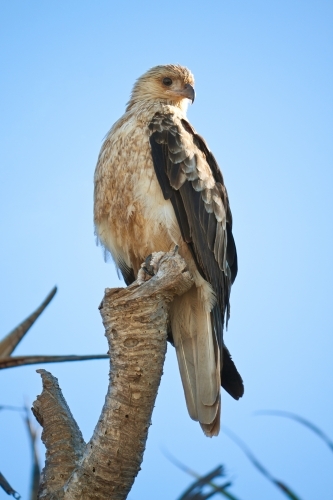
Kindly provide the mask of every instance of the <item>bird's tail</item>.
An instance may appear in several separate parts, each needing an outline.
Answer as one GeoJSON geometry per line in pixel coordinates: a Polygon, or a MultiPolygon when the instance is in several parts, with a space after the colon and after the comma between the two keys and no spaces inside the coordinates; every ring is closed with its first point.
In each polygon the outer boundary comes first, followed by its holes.
{"type": "Polygon", "coordinates": [[[224,320],[222,312],[217,303],[212,310],[212,322],[216,337],[217,337],[219,346],[223,346],[221,353],[221,383],[223,388],[236,400],[243,396],[244,392],[244,388],[243,381],[231,357],[230,353],[223,340],[223,326],[224,320]]]}
{"type": "Polygon", "coordinates": [[[221,384],[220,373],[220,356],[218,344],[212,327],[211,314],[206,309],[200,297],[199,290],[195,285],[187,293],[175,299],[171,306],[170,312],[171,328],[188,410],[192,419],[199,421],[204,432],[208,436],[217,436],[220,429],[220,388],[221,384]]]}

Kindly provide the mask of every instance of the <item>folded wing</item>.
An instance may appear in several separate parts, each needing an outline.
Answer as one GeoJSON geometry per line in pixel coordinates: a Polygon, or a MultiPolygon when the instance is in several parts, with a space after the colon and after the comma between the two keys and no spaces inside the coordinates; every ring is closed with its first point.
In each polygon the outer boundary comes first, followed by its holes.
{"type": "Polygon", "coordinates": [[[211,284],[218,300],[211,313],[212,328],[221,354],[222,385],[236,400],[243,395],[243,382],[223,342],[223,327],[225,315],[229,318],[229,303],[230,289],[237,273],[237,254],[232,232],[232,218],[227,193],[221,172],[214,157],[203,140],[186,120],[178,120],[171,114],[156,113],[148,127],[151,131],[150,142],[154,167],[165,199],[169,199],[172,203],[183,238],[191,250],[199,271],[207,282],[211,284]]]}

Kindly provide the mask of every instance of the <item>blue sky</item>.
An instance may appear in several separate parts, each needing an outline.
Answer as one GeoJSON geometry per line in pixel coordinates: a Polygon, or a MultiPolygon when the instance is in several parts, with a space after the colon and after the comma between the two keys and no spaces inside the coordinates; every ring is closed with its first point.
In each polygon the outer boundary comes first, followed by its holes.
{"type": "MultiPolygon", "coordinates": [[[[1,2],[0,19],[1,57],[0,101],[1,110],[0,189],[2,244],[0,248],[1,302],[1,335],[5,335],[40,303],[55,283],[60,288],[56,297],[14,354],[82,354],[107,352],[98,306],[106,287],[120,286],[113,264],[105,264],[93,236],[92,211],[93,172],[102,140],[113,122],[123,113],[134,80],[153,65],[173,62],[188,66],[195,74],[197,98],[187,115],[194,126],[206,138],[223,171],[234,218],[234,231],[239,257],[239,273],[231,295],[231,318],[226,340],[245,382],[245,397],[236,403],[224,392],[222,422],[243,438],[266,467],[305,499],[332,499],[331,454],[315,436],[288,420],[253,415],[256,410],[275,409],[295,412],[312,421],[333,437],[332,298],[332,187],[332,87],[333,7],[330,1],[183,1],[155,2],[21,1],[1,2]]],[[[162,448],[202,474],[221,463],[226,466],[234,484],[232,491],[242,499],[277,500],[283,496],[264,480],[223,432],[217,439],[205,439],[198,425],[188,418],[173,348],[168,348],[166,365],[154,413],[142,469],[129,496],[130,500],[153,499],[175,500],[192,480],[164,457],[162,448]]],[[[44,366],[56,376],[86,439],[90,438],[106,395],[108,365],[103,361],[44,366]]],[[[30,458],[26,433],[18,414],[0,412],[0,470],[26,500],[28,496],[30,458]]],[[[34,366],[0,372],[0,404],[20,405],[25,397],[32,402],[42,387],[34,366]]]]}

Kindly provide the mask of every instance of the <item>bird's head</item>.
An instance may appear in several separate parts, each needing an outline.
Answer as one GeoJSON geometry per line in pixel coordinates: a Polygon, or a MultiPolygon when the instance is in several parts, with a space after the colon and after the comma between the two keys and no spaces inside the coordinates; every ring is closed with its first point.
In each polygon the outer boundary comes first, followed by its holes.
{"type": "Polygon", "coordinates": [[[177,106],[185,111],[188,104],[188,99],[193,102],[195,97],[194,84],[194,78],[191,72],[185,67],[178,65],[173,65],[162,65],[154,67],[149,70],[136,81],[132,91],[130,100],[127,107],[128,110],[135,104],[139,102],[160,102],[177,106]]]}

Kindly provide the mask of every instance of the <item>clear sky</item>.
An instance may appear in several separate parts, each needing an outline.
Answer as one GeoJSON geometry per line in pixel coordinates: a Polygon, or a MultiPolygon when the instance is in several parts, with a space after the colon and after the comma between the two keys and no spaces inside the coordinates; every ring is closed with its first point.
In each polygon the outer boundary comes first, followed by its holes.
{"type": "MultiPolygon", "coordinates": [[[[239,255],[239,273],[231,294],[231,318],[226,340],[245,382],[245,396],[237,403],[224,392],[222,422],[239,435],[273,474],[291,486],[304,500],[333,498],[332,455],[315,436],[292,421],[253,415],[259,409],[291,410],[309,419],[333,437],[332,296],[333,205],[332,146],[332,39],[333,5],[327,0],[226,0],[214,1],[122,2],[73,0],[69,2],[2,0],[0,12],[1,62],[0,95],[1,108],[0,189],[2,243],[0,249],[1,303],[1,336],[5,335],[36,307],[56,283],[60,289],[52,303],[20,345],[15,354],[75,354],[106,353],[107,346],[98,309],[105,287],[121,286],[112,263],[104,263],[101,250],[95,246],[92,218],[93,171],[104,135],[123,112],[134,80],[154,64],[180,63],[189,67],[195,74],[197,97],[188,114],[191,122],[207,140],[223,171],[234,218],[234,233],[239,255]]],[[[153,417],[143,464],[129,500],[176,500],[192,479],[169,462],[162,453],[163,448],[201,474],[224,463],[234,484],[232,491],[242,500],[277,500],[283,497],[253,467],[224,433],[214,439],[205,438],[198,424],[191,421],[187,413],[174,352],[170,346],[153,417]]],[[[86,440],[90,438],[104,400],[108,381],[108,361],[45,365],[56,376],[86,440]]],[[[1,411],[0,416],[0,470],[26,500],[28,496],[30,461],[27,435],[18,414],[1,411]]],[[[20,405],[25,397],[32,402],[41,389],[40,379],[32,366],[0,372],[0,404],[20,405]]]]}

